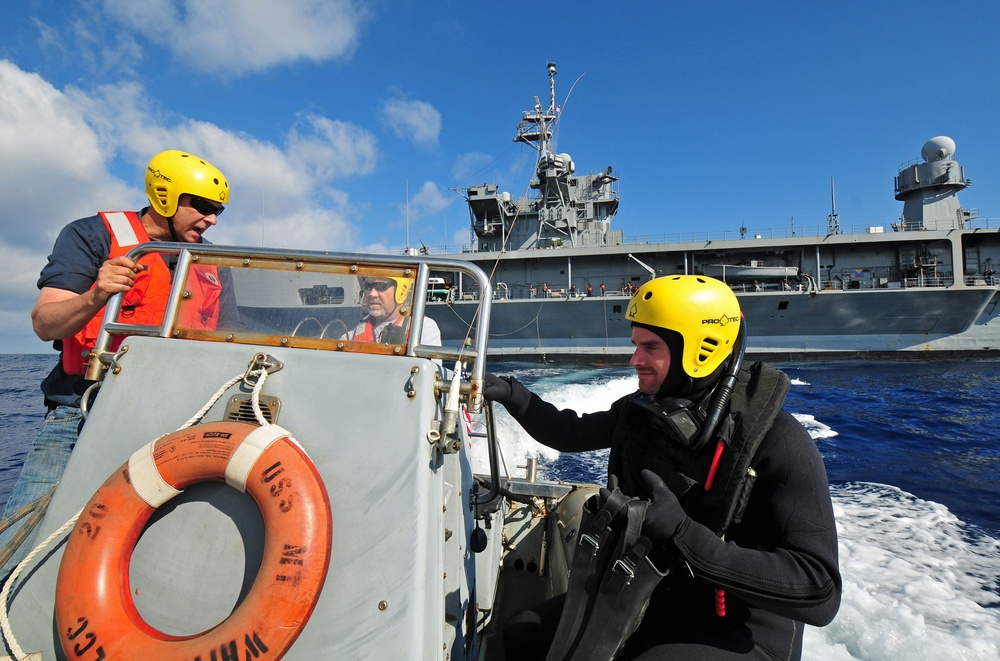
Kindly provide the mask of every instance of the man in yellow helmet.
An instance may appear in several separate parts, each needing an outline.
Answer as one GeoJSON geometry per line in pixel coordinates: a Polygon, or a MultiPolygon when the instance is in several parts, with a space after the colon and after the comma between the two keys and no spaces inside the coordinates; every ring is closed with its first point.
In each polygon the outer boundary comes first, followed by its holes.
{"type": "MultiPolygon", "coordinates": [[[[111,211],[70,222],[60,233],[38,281],[39,295],[31,314],[34,330],[41,340],[52,341],[62,358],[41,384],[48,414],[5,507],[4,518],[48,493],[59,480],[82,426],[81,396],[92,382],[85,379],[87,355],[94,347],[106,303],[113,294],[124,293],[121,318],[137,323],[160,323],[173,266],[158,255],[148,255],[140,265],[125,256],[134,246],[147,241],[202,242],[202,234],[216,223],[230,197],[228,180],[214,165],[185,151],[167,150],[152,157],[145,172],[145,188],[149,205],[138,212],[111,211]]],[[[202,299],[196,313],[202,328],[231,327],[239,323],[232,287],[225,286],[214,270],[201,270],[197,278],[189,278],[193,292],[202,299]]],[[[31,534],[0,571],[3,578],[30,549],[31,534]]],[[[2,546],[17,530],[16,525],[0,538],[2,546]]]]}
{"type": "MultiPolygon", "coordinates": [[[[411,287],[411,279],[373,276],[360,279],[365,315],[357,327],[348,332],[346,338],[361,341],[401,344],[406,338],[406,323],[409,318],[404,313],[411,287]]],[[[425,316],[422,327],[421,344],[441,346],[440,330],[435,321],[425,316]]]]}
{"type": "Polygon", "coordinates": [[[568,593],[512,616],[503,630],[507,659],[544,659],[551,644],[553,658],[570,658],[569,649],[603,645],[612,652],[622,647],[618,659],[670,659],[801,658],[803,623],[821,627],[831,622],[839,607],[842,583],[839,571],[836,528],[824,465],[814,442],[799,422],[781,407],[790,384],[785,374],[761,362],[743,367],[744,324],[735,294],[723,282],[702,276],[666,276],[646,282],[631,298],[626,316],[631,321],[634,350],[630,363],[638,375],[638,391],[613,403],[609,411],[580,415],[545,403],[516,380],[487,374],[484,397],[502,404],[537,441],[563,452],[609,449],[609,487],[598,501],[607,505],[619,496],[643,503],[642,533],[651,563],[667,576],[652,579],[644,603],[603,603],[608,571],[586,583],[602,587],[575,589],[572,573],[568,593]]]}

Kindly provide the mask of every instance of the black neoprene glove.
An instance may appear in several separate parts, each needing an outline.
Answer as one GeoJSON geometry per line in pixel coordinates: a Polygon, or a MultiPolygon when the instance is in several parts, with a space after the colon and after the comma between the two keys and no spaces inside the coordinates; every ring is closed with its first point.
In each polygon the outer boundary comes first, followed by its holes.
{"type": "Polygon", "coordinates": [[[484,374],[483,397],[487,400],[502,404],[512,414],[517,415],[525,412],[531,399],[531,393],[515,377],[501,377],[488,372],[484,374]]]}
{"type": "Polygon", "coordinates": [[[509,381],[487,371],[484,376],[483,395],[486,400],[502,404],[506,403],[511,398],[511,385],[509,381]]]}
{"type": "Polygon", "coordinates": [[[656,473],[646,469],[641,472],[640,476],[650,496],[651,501],[646,513],[645,521],[643,525],[643,534],[655,541],[663,543],[673,538],[687,521],[688,517],[681,506],[676,496],[656,473]]]}

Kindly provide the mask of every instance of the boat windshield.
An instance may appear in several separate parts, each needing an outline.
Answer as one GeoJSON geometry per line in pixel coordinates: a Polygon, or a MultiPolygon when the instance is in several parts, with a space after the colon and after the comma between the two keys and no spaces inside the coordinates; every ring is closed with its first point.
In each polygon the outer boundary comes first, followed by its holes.
{"type": "Polygon", "coordinates": [[[109,302],[97,353],[111,349],[113,336],[150,335],[181,339],[435,358],[457,358],[484,355],[491,292],[484,272],[470,263],[456,260],[228,247],[157,242],[139,246],[129,254],[134,259],[164,258],[172,267],[174,274],[170,296],[160,326],[132,324],[132,312],[116,295],[109,302]],[[442,280],[429,276],[434,273],[449,273],[479,285],[486,295],[480,297],[486,312],[464,337],[441,338],[437,325],[423,314],[430,292],[436,292],[442,280]]]}

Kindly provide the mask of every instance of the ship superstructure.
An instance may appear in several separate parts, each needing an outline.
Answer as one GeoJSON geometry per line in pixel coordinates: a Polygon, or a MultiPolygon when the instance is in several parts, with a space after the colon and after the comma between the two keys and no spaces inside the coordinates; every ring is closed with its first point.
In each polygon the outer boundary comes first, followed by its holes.
{"type": "Polygon", "coordinates": [[[545,108],[536,96],[533,108],[524,112],[513,140],[533,147],[538,153],[535,173],[530,182],[530,188],[537,192],[537,197],[524,196],[516,199],[506,192],[499,192],[496,184],[484,184],[468,188],[466,192],[474,230],[480,251],[519,250],[562,247],[590,247],[621,243],[623,239],[621,230],[610,230],[611,220],[618,211],[617,180],[610,166],[598,174],[576,175],[574,162],[568,153],[555,153],[552,146],[553,130],[559,119],[560,109],[556,102],[555,89],[556,64],[548,63],[549,99],[545,108]]]}

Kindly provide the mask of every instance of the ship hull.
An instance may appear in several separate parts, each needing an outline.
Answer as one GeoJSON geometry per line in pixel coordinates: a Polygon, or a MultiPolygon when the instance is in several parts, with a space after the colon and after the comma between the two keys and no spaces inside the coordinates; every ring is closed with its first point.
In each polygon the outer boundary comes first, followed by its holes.
{"type": "MultiPolygon", "coordinates": [[[[1000,321],[996,321],[998,291],[992,269],[1000,260],[1000,232],[994,227],[937,231],[869,232],[853,234],[799,234],[794,236],[655,243],[624,242],[613,246],[464,254],[493,277],[495,303],[490,328],[490,352],[501,357],[544,355],[546,359],[579,356],[618,356],[631,354],[629,323],[625,320],[628,294],[650,278],[681,274],[709,275],[713,264],[759,264],[776,272],[797,273],[797,277],[749,282],[729,274],[722,278],[735,291],[748,324],[748,352],[796,357],[855,353],[1000,351],[1000,321]]],[[[451,304],[428,304],[428,309],[445,333],[460,333],[472,317],[474,291],[456,281],[459,294],[451,304]]]]}

